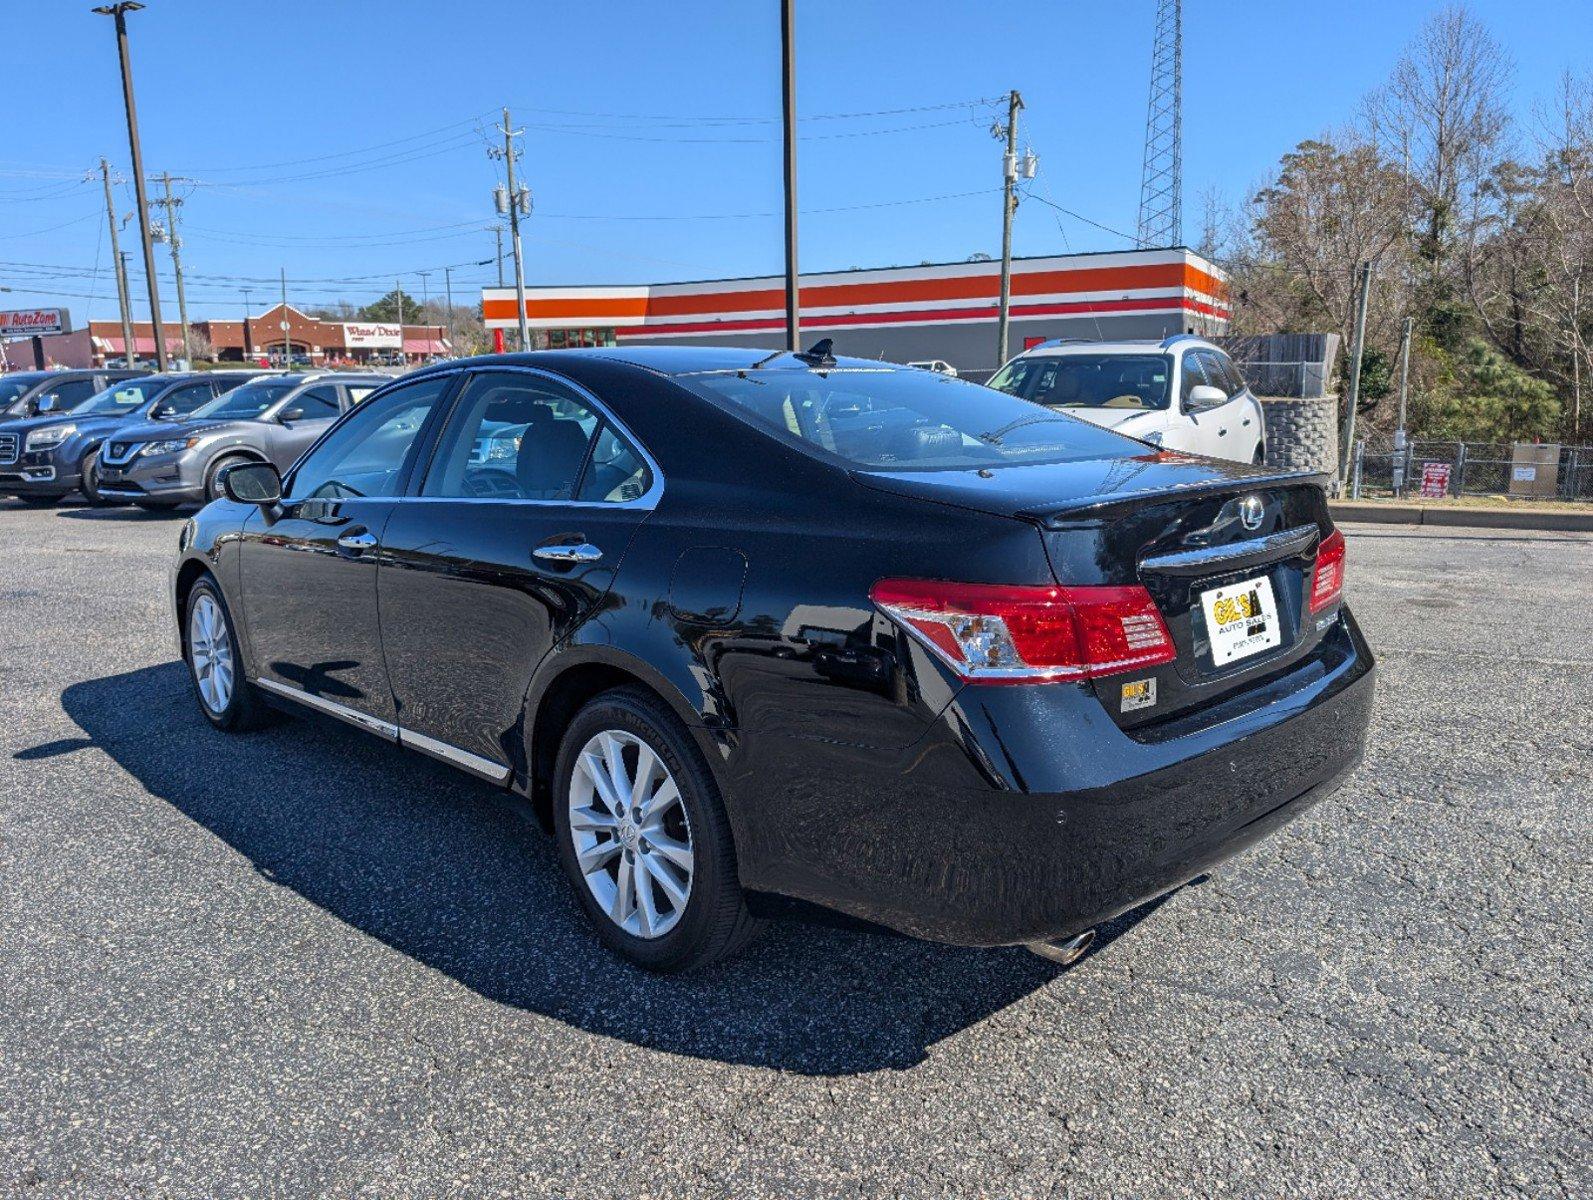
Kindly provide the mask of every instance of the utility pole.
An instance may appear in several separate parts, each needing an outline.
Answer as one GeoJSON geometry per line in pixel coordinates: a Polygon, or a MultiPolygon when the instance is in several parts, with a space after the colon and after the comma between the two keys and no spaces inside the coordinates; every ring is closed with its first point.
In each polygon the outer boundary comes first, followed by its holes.
{"type": "Polygon", "coordinates": [[[500,289],[505,286],[504,277],[504,264],[502,238],[503,230],[500,223],[486,228],[495,235],[496,251],[495,255],[497,270],[497,285],[500,289]]]}
{"type": "Polygon", "coordinates": [[[443,269],[445,280],[445,304],[446,336],[450,343],[450,351],[454,322],[454,312],[451,288],[451,268],[446,266],[443,269]]]}
{"type": "Polygon", "coordinates": [[[525,307],[523,256],[519,224],[519,216],[530,211],[530,191],[515,183],[515,163],[520,153],[514,146],[514,139],[524,131],[512,129],[508,106],[503,108],[503,124],[500,129],[504,139],[503,150],[489,149],[489,156],[503,158],[506,165],[507,190],[497,195],[498,212],[509,216],[513,258],[514,262],[518,318],[519,348],[523,351],[530,348],[530,336],[525,307]]]}
{"type": "Polygon", "coordinates": [[[1580,320],[1580,277],[1573,279],[1571,324],[1572,328],[1573,388],[1572,423],[1572,441],[1580,443],[1581,437],[1581,376],[1582,342],[1580,320]]]}
{"type": "Polygon", "coordinates": [[[119,246],[119,238],[108,163],[103,156],[100,161],[110,235],[110,243],[116,271],[120,317],[124,340],[124,355],[126,365],[130,368],[135,365],[134,342],[126,264],[119,246]]]}
{"type": "Polygon", "coordinates": [[[1402,494],[1405,485],[1407,449],[1406,419],[1409,365],[1414,319],[1408,315],[1404,324],[1401,352],[1401,363],[1397,423],[1394,439],[1395,446],[1394,489],[1396,496],[1402,494]]]}
{"type": "Polygon", "coordinates": [[[240,288],[244,299],[245,316],[242,331],[245,362],[253,359],[253,352],[251,330],[252,313],[251,298],[252,288],[240,288]]]}
{"type": "Polygon", "coordinates": [[[184,284],[180,252],[181,240],[178,228],[177,210],[183,200],[173,197],[171,189],[172,177],[166,171],[161,178],[164,190],[164,197],[157,202],[165,208],[167,217],[166,237],[174,267],[181,334],[180,344],[183,358],[191,367],[190,333],[186,307],[184,284]]]}
{"type": "Polygon", "coordinates": [[[400,343],[399,354],[401,363],[405,361],[404,336],[404,322],[403,293],[400,281],[395,277],[395,288],[394,293],[397,310],[400,343]]]}
{"type": "Polygon", "coordinates": [[[285,266],[281,270],[281,304],[282,316],[279,323],[283,336],[283,370],[291,370],[292,364],[289,336],[290,322],[288,315],[285,266]]]}
{"type": "Polygon", "coordinates": [[[93,8],[93,12],[114,17],[124,97],[124,105],[128,127],[133,176],[137,203],[155,349],[157,369],[163,372],[169,367],[159,304],[159,295],[138,126],[125,19],[128,12],[141,10],[145,5],[134,0],[119,0],[119,2],[93,8]]]}
{"type": "Polygon", "coordinates": [[[1364,347],[1365,329],[1373,263],[1365,262],[1360,265],[1360,279],[1353,341],[1351,378],[1349,385],[1349,402],[1343,425],[1340,472],[1341,483],[1347,483],[1352,458],[1364,347]]]}
{"type": "Polygon", "coordinates": [[[797,167],[797,127],[795,85],[796,81],[795,0],[782,0],[782,56],[784,159],[786,332],[787,350],[794,352],[800,350],[800,308],[798,252],[797,167]]]}
{"type": "Polygon", "coordinates": [[[1003,162],[1003,204],[1002,251],[998,321],[998,352],[996,362],[998,368],[1006,363],[1008,356],[1009,324],[1011,288],[1012,228],[1013,217],[1017,206],[1016,185],[1018,170],[1016,153],[1018,112],[1024,106],[1020,94],[1014,89],[1009,94],[1008,117],[1005,130],[1006,147],[1003,162]]]}

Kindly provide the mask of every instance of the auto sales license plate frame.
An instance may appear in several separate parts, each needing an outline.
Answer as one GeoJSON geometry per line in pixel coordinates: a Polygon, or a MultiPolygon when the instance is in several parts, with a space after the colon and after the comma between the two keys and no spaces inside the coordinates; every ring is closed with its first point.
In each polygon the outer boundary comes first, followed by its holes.
{"type": "Polygon", "coordinates": [[[1270,576],[1264,575],[1202,591],[1199,598],[1213,665],[1220,669],[1282,645],[1282,631],[1278,607],[1270,576]]]}

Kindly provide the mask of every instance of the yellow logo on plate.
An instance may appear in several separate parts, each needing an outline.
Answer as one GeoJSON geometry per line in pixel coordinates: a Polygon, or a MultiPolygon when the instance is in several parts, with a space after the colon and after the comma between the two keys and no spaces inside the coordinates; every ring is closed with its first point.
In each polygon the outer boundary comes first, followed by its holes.
{"type": "Polygon", "coordinates": [[[1253,591],[1231,597],[1220,599],[1214,604],[1213,615],[1219,625],[1225,626],[1236,621],[1247,620],[1259,615],[1258,597],[1253,591]]]}

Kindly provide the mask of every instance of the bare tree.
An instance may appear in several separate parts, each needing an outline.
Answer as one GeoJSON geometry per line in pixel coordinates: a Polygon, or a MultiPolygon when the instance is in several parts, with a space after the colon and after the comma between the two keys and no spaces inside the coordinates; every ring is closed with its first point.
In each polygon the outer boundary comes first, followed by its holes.
{"type": "Polygon", "coordinates": [[[1513,77],[1513,65],[1502,47],[1464,5],[1451,5],[1430,18],[1393,68],[1388,83],[1368,98],[1366,109],[1372,129],[1388,158],[1406,170],[1413,227],[1420,230],[1420,249],[1434,280],[1441,279],[1456,226],[1466,214],[1475,212],[1482,183],[1490,173],[1509,124],[1505,97],[1513,77]]]}

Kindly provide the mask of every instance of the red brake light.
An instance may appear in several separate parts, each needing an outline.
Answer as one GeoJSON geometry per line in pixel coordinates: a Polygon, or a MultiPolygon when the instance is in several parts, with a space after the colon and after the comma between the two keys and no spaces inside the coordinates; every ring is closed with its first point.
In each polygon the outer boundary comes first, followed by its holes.
{"type": "Polygon", "coordinates": [[[1309,606],[1310,612],[1314,613],[1340,599],[1344,582],[1346,545],[1342,533],[1336,528],[1319,546],[1313,575],[1309,606]]]}
{"type": "Polygon", "coordinates": [[[1021,586],[882,579],[871,591],[871,598],[881,610],[920,638],[966,681],[989,683],[1027,683],[1100,677],[1174,660],[1176,648],[1149,593],[1141,586],[1099,587],[1021,586]]]}

